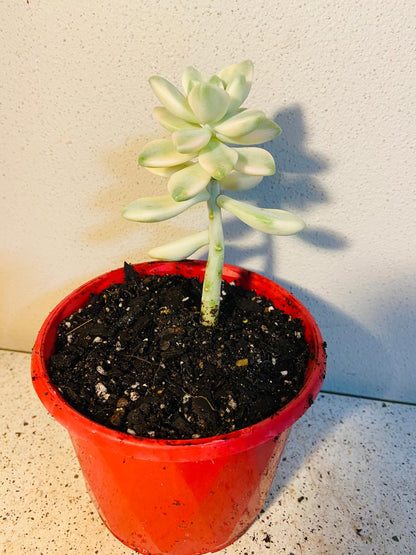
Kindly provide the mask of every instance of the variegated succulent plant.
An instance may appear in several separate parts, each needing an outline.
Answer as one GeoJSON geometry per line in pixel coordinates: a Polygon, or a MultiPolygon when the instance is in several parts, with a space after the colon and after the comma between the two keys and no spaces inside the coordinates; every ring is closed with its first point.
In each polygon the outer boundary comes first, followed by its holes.
{"type": "Polygon", "coordinates": [[[276,137],[281,129],[261,111],[241,107],[250,90],[254,66],[249,60],[226,67],[208,80],[194,67],[187,68],[182,75],[183,94],[167,80],[158,76],[151,77],[149,81],[154,92],[163,106],[156,107],[153,113],[158,122],[171,134],[170,138],[155,140],[147,144],[139,156],[139,163],[151,172],[168,178],[168,196],[141,198],[130,204],[123,210],[123,216],[130,220],[141,222],[152,222],[165,220],[174,217],[199,202],[206,201],[208,206],[208,228],[202,231],[153,249],[149,253],[150,257],[166,260],[178,260],[186,258],[202,247],[208,245],[208,257],[202,293],[201,314],[202,323],[213,326],[218,318],[224,257],[224,242],[221,209],[227,210],[251,227],[267,233],[279,235],[291,235],[303,229],[304,224],[300,218],[284,210],[259,208],[223,194],[224,190],[245,191],[257,185],[264,177],[275,173],[275,163],[270,153],[262,148],[250,146],[263,143],[276,137]]]}

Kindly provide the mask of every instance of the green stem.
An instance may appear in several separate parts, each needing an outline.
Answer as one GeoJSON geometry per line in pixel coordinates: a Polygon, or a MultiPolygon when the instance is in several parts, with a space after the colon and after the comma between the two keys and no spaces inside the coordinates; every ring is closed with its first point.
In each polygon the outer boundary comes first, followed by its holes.
{"type": "Polygon", "coordinates": [[[207,202],[209,215],[209,248],[208,257],[204,279],[201,304],[201,319],[203,324],[207,326],[214,326],[218,320],[222,278],[224,259],[224,239],[221,212],[221,208],[216,204],[216,200],[220,192],[219,184],[215,181],[211,181],[207,188],[210,194],[210,197],[207,202]]]}

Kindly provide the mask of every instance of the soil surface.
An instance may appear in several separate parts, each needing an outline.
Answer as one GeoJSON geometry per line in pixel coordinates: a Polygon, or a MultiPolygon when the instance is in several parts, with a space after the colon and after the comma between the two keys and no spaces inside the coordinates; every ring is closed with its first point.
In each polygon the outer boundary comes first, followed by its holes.
{"type": "Polygon", "coordinates": [[[54,353],[49,362],[49,375],[63,396],[75,409],[100,424],[137,436],[166,439],[187,439],[219,435],[251,425],[273,414],[295,396],[301,387],[310,354],[301,321],[274,308],[271,302],[253,292],[224,282],[219,325],[212,327],[203,326],[200,322],[201,283],[195,278],[190,279],[179,276],[139,276],[132,267],[125,264],[126,283],[114,285],[97,295],[92,296],[86,306],[70,316],[60,324],[54,353]]]}

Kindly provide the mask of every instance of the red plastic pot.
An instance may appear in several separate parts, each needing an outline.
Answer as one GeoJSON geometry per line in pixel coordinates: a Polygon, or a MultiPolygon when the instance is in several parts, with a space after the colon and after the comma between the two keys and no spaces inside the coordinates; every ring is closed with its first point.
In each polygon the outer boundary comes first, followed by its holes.
{"type": "MultiPolygon", "coordinates": [[[[195,555],[220,550],[234,541],[245,532],[256,518],[265,501],[292,425],[309,408],[320,389],[324,378],[326,359],[320,332],[310,313],[293,295],[269,279],[234,266],[224,265],[224,279],[265,296],[277,307],[303,320],[311,354],[304,385],[300,393],[279,412],[253,426],[221,436],[204,439],[167,441],[137,438],[96,424],[73,409],[50,382],[47,370],[47,361],[53,351],[57,327],[64,318],[87,303],[90,295],[124,280],[123,270],[119,269],[93,279],[70,294],[49,314],[38,335],[32,356],[32,381],[38,396],[50,414],[68,430],[91,496],[103,520],[114,535],[130,548],[145,554],[195,555]]],[[[206,263],[197,261],[186,261],[177,263],[152,262],[134,266],[142,274],[180,274],[202,280],[206,263]]]]}

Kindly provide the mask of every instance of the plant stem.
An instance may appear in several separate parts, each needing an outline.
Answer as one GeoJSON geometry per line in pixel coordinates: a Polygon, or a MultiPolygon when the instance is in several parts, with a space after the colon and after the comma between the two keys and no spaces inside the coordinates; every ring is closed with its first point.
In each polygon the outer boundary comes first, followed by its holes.
{"type": "Polygon", "coordinates": [[[203,285],[201,305],[201,319],[203,324],[207,326],[214,326],[218,320],[222,278],[224,259],[224,241],[222,221],[221,208],[215,203],[220,191],[219,185],[216,181],[212,180],[207,188],[210,194],[210,197],[207,202],[209,215],[209,248],[208,257],[203,285]]]}

